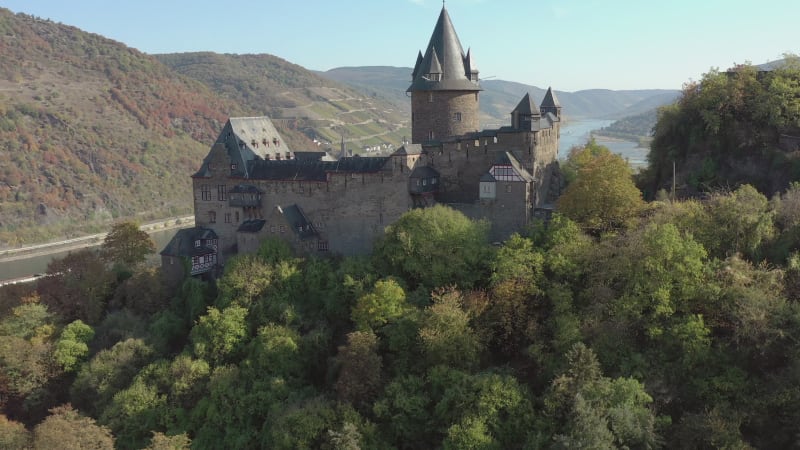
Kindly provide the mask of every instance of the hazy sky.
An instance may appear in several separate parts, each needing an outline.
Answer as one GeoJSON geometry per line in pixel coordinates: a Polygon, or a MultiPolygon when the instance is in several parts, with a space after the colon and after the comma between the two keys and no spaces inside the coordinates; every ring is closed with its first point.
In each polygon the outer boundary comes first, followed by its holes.
{"type": "MultiPolygon", "coordinates": [[[[784,52],[800,53],[800,0],[602,0],[448,0],[446,5],[464,49],[471,47],[482,78],[490,77],[568,91],[595,88],[620,89],[666,88],[678,89],[688,80],[696,80],[712,68],[726,69],[736,63],[750,62],[757,64],[780,58],[784,52]]],[[[224,53],[270,53],[310,69],[325,70],[335,67],[377,65],[413,67],[418,50],[424,50],[442,7],[441,0],[224,0],[0,0],[0,6],[73,26],[123,42],[146,53],[209,51],[224,53]]]]}

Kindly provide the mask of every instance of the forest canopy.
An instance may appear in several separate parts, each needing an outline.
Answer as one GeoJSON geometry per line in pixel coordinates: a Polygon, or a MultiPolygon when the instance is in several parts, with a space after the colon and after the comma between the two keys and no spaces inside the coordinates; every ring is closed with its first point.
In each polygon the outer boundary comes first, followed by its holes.
{"type": "MultiPolygon", "coordinates": [[[[370,256],[326,259],[294,257],[280,241],[267,241],[259,253],[235,256],[215,283],[188,278],[175,289],[161,283],[157,270],[133,263],[122,278],[115,262],[88,251],[53,264],[60,269],[82,260],[94,269],[78,283],[69,277],[53,277],[38,285],[0,290],[0,408],[2,445],[21,448],[44,442],[68,442],[99,448],[145,448],[504,448],[784,448],[793,444],[800,413],[800,382],[794,362],[800,355],[800,271],[797,186],[772,202],[748,185],[705,201],[653,202],[620,227],[602,233],[557,213],[548,223],[537,223],[496,248],[485,240],[485,226],[442,206],[412,211],[389,228],[370,256]],[[464,265],[447,264],[447,251],[463,251],[464,265]],[[379,264],[389,250],[396,258],[379,264]]],[[[574,183],[605,153],[599,149],[580,163],[574,183]]]]}

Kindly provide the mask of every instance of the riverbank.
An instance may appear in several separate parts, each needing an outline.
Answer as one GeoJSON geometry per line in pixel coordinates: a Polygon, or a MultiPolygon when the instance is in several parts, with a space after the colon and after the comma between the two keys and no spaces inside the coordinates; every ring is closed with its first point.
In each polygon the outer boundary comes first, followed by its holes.
{"type": "MultiPolygon", "coordinates": [[[[31,258],[96,246],[101,244],[106,237],[106,233],[99,233],[80,237],[22,247],[0,250],[0,263],[4,263],[18,260],[31,258]]],[[[150,234],[157,232],[186,227],[194,226],[194,216],[185,216],[181,217],[175,217],[151,222],[141,225],[140,229],[150,234]]]]}

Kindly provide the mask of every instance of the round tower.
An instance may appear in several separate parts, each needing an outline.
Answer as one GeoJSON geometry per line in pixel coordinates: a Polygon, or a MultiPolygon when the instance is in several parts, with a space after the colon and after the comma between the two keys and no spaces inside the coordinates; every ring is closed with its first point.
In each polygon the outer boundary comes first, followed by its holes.
{"type": "Polygon", "coordinates": [[[478,109],[478,94],[480,90],[478,72],[470,51],[465,54],[446,9],[443,7],[424,55],[420,51],[412,75],[412,83],[407,90],[411,95],[412,123],[412,143],[421,143],[438,140],[473,132],[479,130],[478,109]]]}

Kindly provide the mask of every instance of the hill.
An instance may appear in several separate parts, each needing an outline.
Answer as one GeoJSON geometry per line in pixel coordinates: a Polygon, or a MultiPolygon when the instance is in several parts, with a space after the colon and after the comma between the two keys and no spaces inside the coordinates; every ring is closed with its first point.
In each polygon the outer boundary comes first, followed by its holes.
{"type": "MultiPolygon", "coordinates": [[[[612,119],[640,113],[674,101],[681,91],[676,90],[626,90],[618,91],[599,89],[571,92],[555,91],[568,118],[608,118],[612,119]]],[[[409,101],[405,95],[409,82],[412,69],[386,66],[368,66],[364,67],[341,67],[322,72],[318,72],[321,76],[347,84],[365,93],[372,92],[382,93],[385,98],[396,103],[398,108],[409,108],[409,101]]],[[[507,124],[511,112],[525,93],[531,93],[539,102],[543,97],[546,89],[521,83],[499,80],[483,80],[480,104],[482,125],[489,128],[507,124]]],[[[557,80],[553,80],[553,87],[557,87],[557,80]]]]}
{"type": "Polygon", "coordinates": [[[337,145],[343,134],[348,149],[358,151],[384,144],[399,144],[405,136],[410,136],[408,107],[404,107],[383,97],[384,90],[374,90],[363,92],[329,79],[272,55],[239,55],[204,52],[156,55],[159,60],[177,72],[206,84],[210,89],[235,102],[255,115],[267,115],[279,124],[284,123],[287,129],[301,131],[307,138],[290,142],[296,150],[310,149],[314,144],[309,138],[337,145]]]}
{"type": "Polygon", "coordinates": [[[189,212],[192,204],[189,175],[193,171],[229,115],[242,112],[234,102],[222,99],[201,83],[176,74],[154,58],[122,44],[72,27],[0,9],[0,212],[0,245],[12,245],[72,234],[79,230],[95,229],[118,217],[133,216],[141,220],[189,212]]]}
{"type": "Polygon", "coordinates": [[[676,184],[683,191],[678,193],[689,196],[706,191],[727,190],[743,184],[751,184],[768,196],[785,190],[800,177],[800,74],[800,60],[793,58],[780,66],[767,71],[757,66],[743,65],[725,72],[712,71],[704,75],[703,80],[686,87],[679,101],[660,110],[649,155],[650,167],[642,174],[641,184],[649,195],[672,184],[674,163],[677,170],[676,184]]]}
{"type": "Polygon", "coordinates": [[[652,131],[657,121],[657,109],[651,109],[647,111],[620,119],[605,127],[595,132],[595,134],[608,137],[633,141],[641,142],[645,140],[648,141],[652,135],[652,131]]]}

